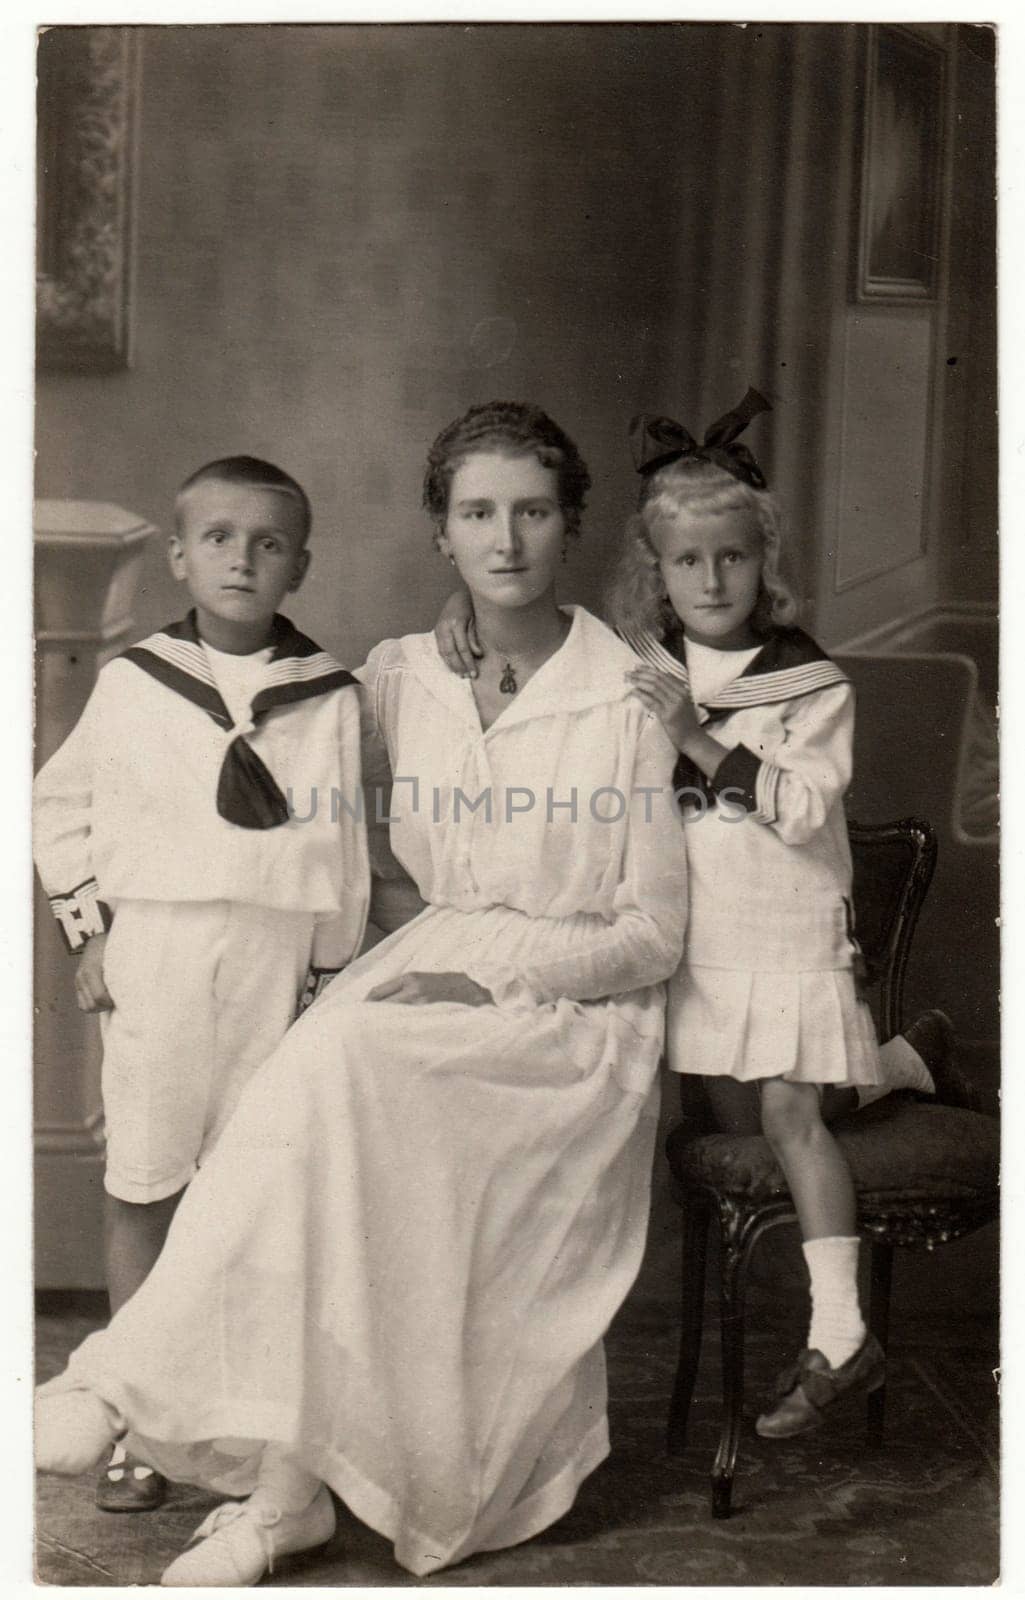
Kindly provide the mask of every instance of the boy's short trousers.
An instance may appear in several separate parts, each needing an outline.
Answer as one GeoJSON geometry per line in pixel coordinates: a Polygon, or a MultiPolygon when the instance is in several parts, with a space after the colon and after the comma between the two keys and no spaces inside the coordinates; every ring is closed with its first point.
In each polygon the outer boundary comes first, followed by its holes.
{"type": "Polygon", "coordinates": [[[224,901],[211,903],[119,902],[105,950],[104,975],[115,1009],[101,1014],[103,1041],[102,1090],[107,1139],[105,1189],[116,1198],[138,1203],[158,1201],[183,1189],[217,1139],[249,1079],[278,1044],[294,1017],[310,959],[315,918],[308,912],[282,911],[224,901]]]}

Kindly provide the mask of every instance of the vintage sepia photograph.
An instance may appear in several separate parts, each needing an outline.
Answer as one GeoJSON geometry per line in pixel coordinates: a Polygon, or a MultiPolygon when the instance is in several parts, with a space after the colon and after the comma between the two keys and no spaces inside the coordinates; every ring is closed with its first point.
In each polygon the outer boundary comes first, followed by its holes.
{"type": "Polygon", "coordinates": [[[35,35],[33,1200],[35,1581],[59,1587],[990,1586],[1000,1581],[1001,812],[997,328],[997,23],[960,21],[559,21],[57,22],[35,35]]]}

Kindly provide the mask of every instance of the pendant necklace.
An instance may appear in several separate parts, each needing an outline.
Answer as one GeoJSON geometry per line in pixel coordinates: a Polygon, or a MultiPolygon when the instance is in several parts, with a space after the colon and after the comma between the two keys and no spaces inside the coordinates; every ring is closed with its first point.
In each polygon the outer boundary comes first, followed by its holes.
{"type": "MultiPolygon", "coordinates": [[[[499,683],[499,693],[511,696],[518,693],[519,687],[516,670],[510,657],[504,657],[504,663],[501,677],[499,683]]],[[[559,648],[569,627],[569,620],[560,618],[561,637],[555,648],[559,648]]]]}

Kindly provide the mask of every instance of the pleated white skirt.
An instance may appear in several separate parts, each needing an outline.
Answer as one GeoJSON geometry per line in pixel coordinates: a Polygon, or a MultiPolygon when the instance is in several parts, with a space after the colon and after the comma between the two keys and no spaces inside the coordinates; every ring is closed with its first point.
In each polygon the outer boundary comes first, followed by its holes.
{"type": "Polygon", "coordinates": [[[757,971],[683,964],[669,983],[667,1013],[667,1059],[671,1070],[701,1075],[727,1075],[743,1081],[782,1077],[790,1081],[849,1086],[875,1084],[883,1080],[873,1019],[868,1005],[857,997],[852,970],[757,971]]]}

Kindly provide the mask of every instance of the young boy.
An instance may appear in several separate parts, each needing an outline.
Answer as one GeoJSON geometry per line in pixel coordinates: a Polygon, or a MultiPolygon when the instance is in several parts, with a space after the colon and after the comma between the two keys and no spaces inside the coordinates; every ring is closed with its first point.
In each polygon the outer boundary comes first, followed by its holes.
{"type": "MultiPolygon", "coordinates": [[[[219,1135],[248,1079],[274,1048],[303,1004],[356,952],[365,931],[369,886],[366,833],[356,816],[360,779],[359,716],[355,679],[276,611],[284,595],[298,589],[309,567],[310,507],[299,483],[271,464],[242,455],[210,463],[189,477],[177,495],[169,564],[194,604],[190,614],[105,665],[79,723],[35,780],[35,850],[40,875],[77,966],[75,985],[80,1008],[101,1014],[106,1135],[105,1258],[112,1313],[133,1294],[157,1259],[181,1193],[219,1135]]],[[[165,1480],[117,1447],[97,1486],[97,1505],[106,1510],[150,1509],[164,1498],[165,1480]]]]}

